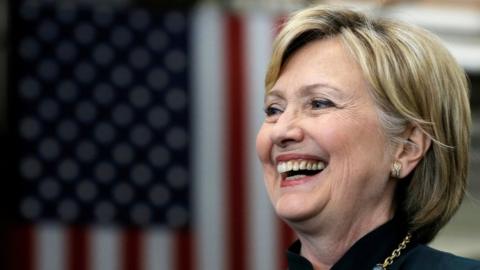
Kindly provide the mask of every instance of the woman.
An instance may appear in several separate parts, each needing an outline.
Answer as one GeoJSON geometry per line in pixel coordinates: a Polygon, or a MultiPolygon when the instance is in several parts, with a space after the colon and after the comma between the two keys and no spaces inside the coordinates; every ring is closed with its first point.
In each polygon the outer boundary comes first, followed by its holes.
{"type": "Polygon", "coordinates": [[[460,205],[465,189],[468,163],[470,116],[467,80],[465,74],[448,52],[435,37],[422,29],[384,19],[374,19],[344,8],[317,6],[296,13],[288,20],[275,40],[271,61],[266,76],[265,110],[266,119],[257,136],[257,152],[263,167],[266,187],[276,212],[295,232],[299,240],[288,250],[288,269],[480,269],[480,262],[437,251],[426,246],[451,217],[460,205]]]}

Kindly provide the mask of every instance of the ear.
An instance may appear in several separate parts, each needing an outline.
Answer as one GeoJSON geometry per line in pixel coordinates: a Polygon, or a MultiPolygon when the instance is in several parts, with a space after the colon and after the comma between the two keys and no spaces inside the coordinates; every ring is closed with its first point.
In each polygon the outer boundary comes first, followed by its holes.
{"type": "Polygon", "coordinates": [[[403,178],[412,172],[427,152],[431,145],[431,140],[417,125],[412,125],[405,131],[403,137],[406,141],[406,142],[399,144],[395,154],[395,161],[401,163],[401,168],[400,173],[398,178],[403,178]]]}

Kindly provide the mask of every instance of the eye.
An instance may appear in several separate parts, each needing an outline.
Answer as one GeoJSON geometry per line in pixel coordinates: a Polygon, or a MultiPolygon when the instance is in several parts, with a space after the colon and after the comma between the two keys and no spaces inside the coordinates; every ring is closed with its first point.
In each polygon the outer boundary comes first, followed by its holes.
{"type": "Polygon", "coordinates": [[[274,104],[272,105],[268,105],[264,110],[265,113],[267,117],[273,116],[282,113],[282,109],[278,107],[279,106],[274,104]]]}
{"type": "Polygon", "coordinates": [[[335,105],[333,102],[327,99],[313,99],[310,103],[311,108],[314,109],[321,109],[325,108],[334,107],[335,105]]]}

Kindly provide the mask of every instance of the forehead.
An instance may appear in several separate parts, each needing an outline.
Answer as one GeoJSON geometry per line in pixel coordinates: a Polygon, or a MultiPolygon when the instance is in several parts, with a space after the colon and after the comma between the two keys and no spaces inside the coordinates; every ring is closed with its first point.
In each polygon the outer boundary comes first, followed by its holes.
{"type": "Polygon", "coordinates": [[[308,43],[293,53],[287,60],[283,66],[279,76],[273,87],[268,92],[282,92],[295,89],[301,89],[308,85],[314,85],[316,84],[327,85],[331,88],[357,95],[367,94],[368,83],[364,77],[362,71],[352,55],[346,48],[338,36],[314,41],[308,43]]]}

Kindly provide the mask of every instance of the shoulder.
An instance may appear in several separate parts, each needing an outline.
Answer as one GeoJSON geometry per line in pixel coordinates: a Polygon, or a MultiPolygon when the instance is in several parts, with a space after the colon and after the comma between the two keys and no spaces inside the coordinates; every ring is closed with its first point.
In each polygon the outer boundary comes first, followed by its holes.
{"type": "Polygon", "coordinates": [[[418,245],[412,249],[406,254],[399,259],[397,264],[391,269],[406,270],[424,269],[453,270],[480,270],[480,261],[475,260],[454,255],[446,252],[440,251],[424,245],[418,245]]]}

